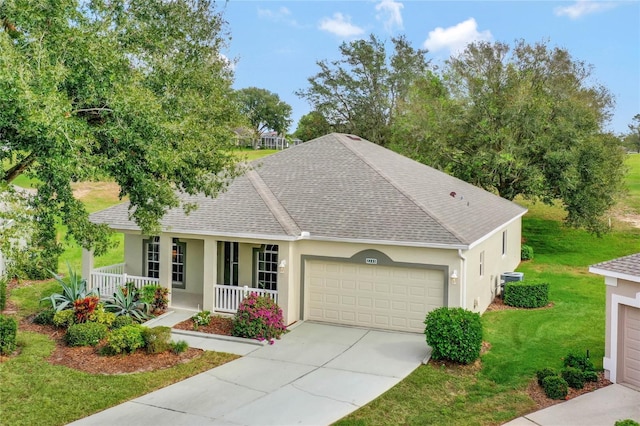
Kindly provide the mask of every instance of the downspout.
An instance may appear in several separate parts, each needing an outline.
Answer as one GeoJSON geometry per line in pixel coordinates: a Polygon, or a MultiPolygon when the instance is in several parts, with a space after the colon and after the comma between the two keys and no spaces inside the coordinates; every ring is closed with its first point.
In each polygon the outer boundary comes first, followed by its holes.
{"type": "Polygon", "coordinates": [[[466,270],[467,266],[466,257],[462,253],[462,249],[458,249],[458,256],[462,262],[460,282],[460,299],[461,297],[460,304],[460,308],[466,309],[466,295],[467,291],[466,280],[467,275],[466,270]]]}

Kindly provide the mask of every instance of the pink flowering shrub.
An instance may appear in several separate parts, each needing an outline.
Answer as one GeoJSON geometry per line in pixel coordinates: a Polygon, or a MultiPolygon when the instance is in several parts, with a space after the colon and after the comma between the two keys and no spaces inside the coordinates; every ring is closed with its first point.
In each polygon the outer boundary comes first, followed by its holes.
{"type": "Polygon", "coordinates": [[[282,311],[274,301],[269,296],[260,296],[256,293],[252,292],[241,302],[233,320],[233,325],[232,334],[237,337],[252,338],[260,340],[268,340],[272,345],[274,338],[278,339],[286,330],[283,319],[282,311]]]}

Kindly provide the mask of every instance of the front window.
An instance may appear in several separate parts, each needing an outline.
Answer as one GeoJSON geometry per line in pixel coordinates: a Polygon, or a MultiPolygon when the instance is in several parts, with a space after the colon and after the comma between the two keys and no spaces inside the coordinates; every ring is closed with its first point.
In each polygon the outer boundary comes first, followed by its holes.
{"type": "MultiPolygon", "coordinates": [[[[172,283],[174,287],[185,288],[185,269],[186,243],[179,242],[178,238],[174,238],[172,244],[172,283]]],[[[146,276],[153,278],[159,278],[160,272],[160,238],[156,236],[146,240],[146,251],[145,256],[146,266],[146,276]]]]}
{"type": "Polygon", "coordinates": [[[159,278],[160,264],[159,237],[156,236],[147,241],[146,248],[146,273],[147,277],[154,278],[159,278]]]}
{"type": "Polygon", "coordinates": [[[186,284],[185,279],[185,264],[186,244],[178,241],[178,239],[174,237],[172,248],[172,283],[173,287],[185,288],[186,284]]]}
{"type": "Polygon", "coordinates": [[[257,265],[257,287],[269,290],[277,290],[278,260],[278,245],[267,245],[258,252],[257,265]]]}

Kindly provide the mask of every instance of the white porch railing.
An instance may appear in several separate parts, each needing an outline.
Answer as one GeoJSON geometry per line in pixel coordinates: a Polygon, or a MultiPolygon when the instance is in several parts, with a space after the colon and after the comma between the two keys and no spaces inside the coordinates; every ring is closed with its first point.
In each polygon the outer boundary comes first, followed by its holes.
{"type": "Polygon", "coordinates": [[[110,265],[98,268],[96,268],[92,271],[97,272],[105,273],[118,274],[123,274],[125,269],[125,263],[117,263],[119,264],[110,265]]]}
{"type": "Polygon", "coordinates": [[[228,285],[215,285],[215,305],[214,310],[218,312],[236,313],[241,301],[248,295],[253,292],[259,295],[267,295],[277,303],[278,290],[267,290],[245,286],[241,287],[228,285]]]}
{"type": "Polygon", "coordinates": [[[90,288],[97,288],[101,297],[110,297],[115,293],[118,287],[122,287],[129,283],[133,283],[136,288],[141,288],[147,285],[159,285],[159,279],[154,278],[130,275],[124,273],[124,264],[118,264],[96,269],[91,272],[90,281],[90,288]]]}

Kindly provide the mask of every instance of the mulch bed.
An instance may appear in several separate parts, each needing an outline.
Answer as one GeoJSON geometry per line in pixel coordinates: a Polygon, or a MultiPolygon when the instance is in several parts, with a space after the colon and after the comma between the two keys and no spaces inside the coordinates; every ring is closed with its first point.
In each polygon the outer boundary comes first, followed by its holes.
{"type": "Polygon", "coordinates": [[[497,311],[508,310],[535,310],[548,309],[553,307],[555,303],[551,302],[544,307],[536,308],[523,308],[510,306],[505,304],[501,296],[496,296],[493,301],[486,310],[485,312],[497,311]]]}
{"type": "Polygon", "coordinates": [[[98,354],[98,347],[68,347],[64,341],[64,331],[53,326],[33,324],[28,318],[19,323],[20,331],[29,331],[47,335],[55,342],[56,346],[54,350],[47,360],[53,365],[60,365],[93,374],[104,374],[108,375],[137,373],[165,369],[198,358],[205,352],[201,349],[189,348],[184,352],[178,354],[168,351],[157,354],[148,354],[143,350],[138,350],[131,354],[127,354],[111,356],[103,356],[98,354]]]}
{"type": "Polygon", "coordinates": [[[232,318],[218,315],[213,315],[209,325],[200,325],[197,330],[194,330],[193,322],[190,318],[173,326],[176,329],[194,331],[205,333],[229,336],[232,336],[232,318]]]}
{"type": "Polygon", "coordinates": [[[567,397],[563,400],[555,400],[547,397],[542,387],[538,384],[536,379],[532,380],[527,389],[529,396],[533,399],[537,406],[536,411],[565,401],[576,397],[610,385],[613,383],[604,377],[604,372],[598,372],[598,382],[586,382],[583,389],[577,389],[569,388],[567,397]]]}

